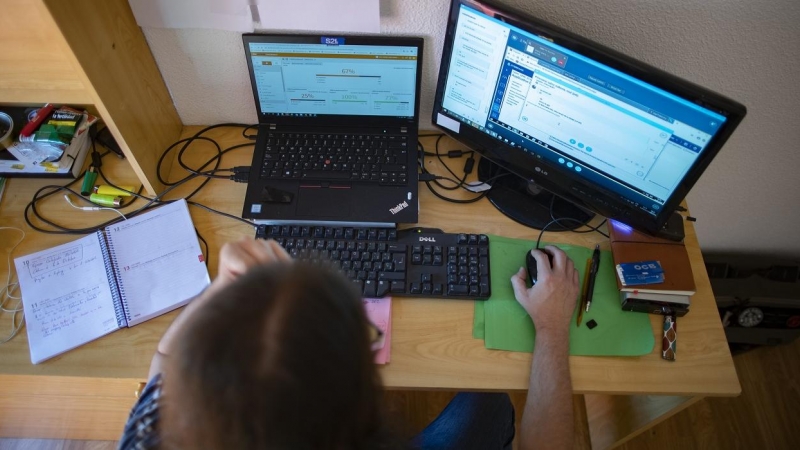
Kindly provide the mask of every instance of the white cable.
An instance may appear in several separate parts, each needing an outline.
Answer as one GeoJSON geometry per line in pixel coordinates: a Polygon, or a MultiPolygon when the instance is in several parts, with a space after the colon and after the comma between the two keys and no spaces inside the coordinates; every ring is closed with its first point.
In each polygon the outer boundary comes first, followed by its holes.
{"type": "Polygon", "coordinates": [[[24,323],[24,311],[22,307],[22,301],[21,296],[14,296],[13,291],[19,288],[19,282],[11,283],[12,275],[12,255],[17,246],[24,240],[26,233],[21,229],[13,227],[0,227],[0,231],[5,230],[12,230],[20,232],[22,236],[10,249],[7,257],[8,271],[7,279],[5,284],[0,291],[0,311],[12,314],[11,331],[7,337],[0,339],[0,344],[6,343],[17,335],[24,323]],[[5,308],[6,302],[11,299],[19,300],[14,308],[9,309],[5,308]],[[19,323],[17,323],[17,316],[20,315],[19,323]]]}
{"type": "Polygon", "coordinates": [[[115,212],[121,216],[125,220],[127,220],[126,216],[118,210],[114,208],[102,207],[97,206],[95,207],[81,207],[74,204],[71,200],[68,194],[64,194],[65,199],[73,208],[85,211],[91,211],[110,210],[115,212]]]}

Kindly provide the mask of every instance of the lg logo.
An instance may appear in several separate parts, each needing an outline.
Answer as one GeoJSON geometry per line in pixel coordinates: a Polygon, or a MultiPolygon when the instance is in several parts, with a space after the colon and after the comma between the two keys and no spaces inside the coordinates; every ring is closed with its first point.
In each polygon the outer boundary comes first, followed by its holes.
{"type": "Polygon", "coordinates": [[[546,171],[537,166],[535,167],[535,171],[541,173],[543,175],[547,176],[549,173],[546,171]]]}

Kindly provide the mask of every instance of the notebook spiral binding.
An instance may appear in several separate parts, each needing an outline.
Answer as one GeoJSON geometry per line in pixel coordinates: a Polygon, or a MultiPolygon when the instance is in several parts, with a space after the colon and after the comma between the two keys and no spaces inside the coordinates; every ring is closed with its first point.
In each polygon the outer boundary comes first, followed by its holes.
{"type": "Polygon", "coordinates": [[[119,275],[119,268],[116,261],[116,257],[113,244],[110,240],[107,240],[105,235],[102,231],[98,231],[99,239],[104,260],[104,264],[107,274],[109,280],[114,280],[114,287],[111,291],[113,299],[115,314],[119,328],[127,327],[130,319],[124,292],[119,275]]]}

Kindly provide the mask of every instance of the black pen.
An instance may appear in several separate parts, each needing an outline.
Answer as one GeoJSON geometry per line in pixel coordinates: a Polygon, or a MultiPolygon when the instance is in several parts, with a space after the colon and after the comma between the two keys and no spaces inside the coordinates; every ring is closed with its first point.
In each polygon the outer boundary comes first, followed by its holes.
{"type": "Polygon", "coordinates": [[[596,277],[599,267],[600,259],[600,255],[599,244],[597,244],[593,253],[586,295],[586,307],[585,312],[589,311],[591,304],[593,293],[596,277]]]}

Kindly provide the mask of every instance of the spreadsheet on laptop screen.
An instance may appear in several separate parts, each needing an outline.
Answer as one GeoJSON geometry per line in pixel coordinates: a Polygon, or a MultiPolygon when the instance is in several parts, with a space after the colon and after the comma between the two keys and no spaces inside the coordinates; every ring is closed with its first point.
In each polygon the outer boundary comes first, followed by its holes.
{"type": "Polygon", "coordinates": [[[351,115],[409,117],[414,115],[418,55],[416,47],[365,45],[338,45],[283,43],[250,43],[250,53],[261,112],[270,115],[301,116],[334,115],[351,115]]]}

